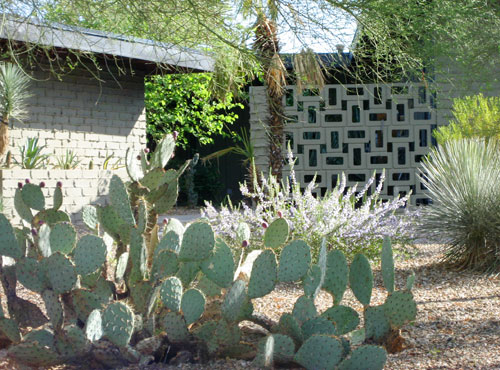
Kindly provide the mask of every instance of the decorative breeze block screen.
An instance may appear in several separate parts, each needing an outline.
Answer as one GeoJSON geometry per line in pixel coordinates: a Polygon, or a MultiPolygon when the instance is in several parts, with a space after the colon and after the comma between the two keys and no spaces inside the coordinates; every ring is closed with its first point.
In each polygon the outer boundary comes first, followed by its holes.
{"type": "MultiPolygon", "coordinates": [[[[316,173],[317,193],[323,194],[335,187],[339,175],[344,171],[348,187],[357,183],[362,187],[375,171],[377,181],[385,168],[386,179],[382,192],[382,199],[389,199],[399,194],[404,195],[412,191],[411,204],[416,205],[429,204],[429,199],[417,169],[423,157],[435,143],[431,133],[436,127],[435,98],[423,85],[414,84],[410,85],[401,83],[388,85],[327,85],[321,90],[305,90],[298,96],[295,86],[288,86],[283,101],[284,111],[287,118],[285,127],[286,143],[290,145],[296,159],[295,168],[297,180],[302,184],[308,184],[316,173]]],[[[289,167],[286,167],[283,176],[289,175],[289,167]]],[[[377,184],[376,180],[370,191],[374,191],[377,184]]],[[[286,146],[283,155],[286,157],[286,146]]]]}

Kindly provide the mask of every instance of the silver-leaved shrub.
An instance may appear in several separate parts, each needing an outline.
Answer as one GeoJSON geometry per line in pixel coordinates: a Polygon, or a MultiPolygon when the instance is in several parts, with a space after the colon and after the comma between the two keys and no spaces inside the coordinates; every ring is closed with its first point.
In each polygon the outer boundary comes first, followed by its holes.
{"type": "MultiPolygon", "coordinates": [[[[289,221],[292,239],[302,239],[308,242],[315,254],[319,252],[322,239],[326,238],[329,249],[340,249],[349,256],[362,251],[369,258],[375,259],[380,252],[383,237],[387,235],[403,249],[414,236],[414,221],[418,211],[411,211],[405,208],[410,195],[383,202],[380,197],[385,177],[383,173],[374,191],[369,195],[369,191],[375,179],[374,175],[359,191],[357,186],[346,187],[346,177],[342,175],[337,187],[322,197],[313,195],[315,184],[314,180],[302,191],[299,183],[297,183],[292,165],[289,177],[280,183],[272,176],[264,178],[250,190],[246,182],[240,185],[240,190],[247,199],[251,199],[254,206],[249,206],[246,201],[236,205],[229,203],[218,210],[212,204],[207,202],[202,214],[212,225],[215,231],[229,243],[238,239],[236,233],[239,224],[245,222],[250,226],[254,239],[249,241],[252,248],[262,247],[259,243],[265,230],[262,226],[264,222],[269,224],[281,215],[289,221]]],[[[288,163],[293,163],[290,157],[288,163]]]]}

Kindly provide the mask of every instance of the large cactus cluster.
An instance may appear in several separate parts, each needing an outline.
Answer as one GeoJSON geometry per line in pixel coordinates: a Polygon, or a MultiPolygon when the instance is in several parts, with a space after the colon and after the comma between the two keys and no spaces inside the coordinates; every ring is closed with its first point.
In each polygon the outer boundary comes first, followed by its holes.
{"type": "MultiPolygon", "coordinates": [[[[118,367],[131,363],[143,363],[170,358],[175,349],[188,348],[199,362],[211,356],[253,357],[255,365],[260,367],[295,363],[310,369],[380,369],[385,365],[387,341],[401,326],[415,318],[416,308],[411,291],[412,279],[407,282],[406,290],[394,290],[394,268],[390,240],[385,240],[382,255],[382,275],[388,295],[384,305],[370,306],[373,283],[372,270],[365,256],[357,255],[349,266],[343,254],[323,247],[317,264],[312,263],[310,247],[302,240],[289,241],[289,228],[286,219],[280,218],[267,227],[263,242],[265,249],[246,253],[250,233],[249,227],[243,223],[237,230],[242,249],[239,257],[213,232],[209,224],[199,221],[185,227],[173,218],[165,226],[148,228],[148,212],[160,213],[173,204],[177,193],[177,178],[182,171],[164,171],[162,167],[174,151],[160,147],[151,157],[150,165],[129,154],[128,169],[132,182],[126,185],[116,176],[110,182],[110,205],[84,209],[84,220],[94,232],[79,238],[67,215],[58,209],[62,201],[61,188],[56,189],[53,208],[45,209],[45,199],[38,185],[25,184],[16,194],[16,209],[31,228],[13,228],[5,216],[0,214],[0,254],[14,259],[16,263],[1,271],[3,282],[12,284],[17,279],[24,287],[41,295],[49,321],[40,326],[20,321],[14,304],[9,304],[9,319],[0,312],[0,338],[9,343],[8,354],[20,362],[30,365],[42,365],[85,360],[99,367],[118,367]],[[301,282],[304,294],[296,300],[292,313],[285,313],[276,324],[254,314],[252,300],[270,294],[279,282],[301,282]],[[265,327],[269,334],[256,344],[243,342],[239,322],[249,319],[265,327]],[[340,304],[348,285],[364,308],[364,327],[359,329],[360,317],[354,309],[340,304]],[[333,305],[320,315],[313,302],[322,288],[333,296],[333,305]],[[116,256],[110,256],[113,242],[116,247],[116,256]],[[26,334],[25,326],[37,327],[26,334]]],[[[174,141],[170,136],[163,143],[174,141]]]]}

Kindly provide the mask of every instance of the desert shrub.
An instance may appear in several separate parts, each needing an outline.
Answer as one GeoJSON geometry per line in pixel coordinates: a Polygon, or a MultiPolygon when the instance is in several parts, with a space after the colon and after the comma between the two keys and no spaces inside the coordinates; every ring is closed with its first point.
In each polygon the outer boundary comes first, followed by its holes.
{"type": "Polygon", "coordinates": [[[452,110],[453,118],[448,126],[443,126],[434,131],[433,134],[439,144],[443,144],[448,141],[466,138],[484,138],[487,140],[490,138],[500,139],[500,97],[485,97],[481,94],[454,99],[452,110]]]}
{"type": "MultiPolygon", "coordinates": [[[[261,184],[257,184],[252,192],[245,183],[240,186],[240,190],[244,196],[255,201],[256,205],[252,207],[243,202],[237,205],[229,203],[218,210],[208,202],[202,212],[203,216],[207,218],[216,231],[230,242],[235,239],[237,227],[243,221],[251,226],[254,235],[260,238],[264,232],[263,223],[270,223],[280,217],[286,218],[290,224],[292,237],[305,240],[311,245],[313,255],[317,256],[323,237],[327,240],[330,249],[340,249],[349,256],[362,252],[369,258],[375,259],[379,253],[384,234],[390,237],[404,248],[413,237],[412,219],[415,212],[404,209],[410,195],[384,202],[380,198],[385,176],[383,175],[372,194],[368,193],[375,179],[373,175],[361,190],[356,186],[348,188],[343,174],[337,187],[322,197],[312,195],[316,185],[313,180],[302,192],[300,184],[296,180],[292,166],[291,176],[280,183],[272,176],[262,179],[261,184]]],[[[252,247],[259,248],[258,239],[252,247]]]]}
{"type": "Polygon", "coordinates": [[[434,203],[423,211],[422,226],[424,233],[449,245],[444,259],[457,268],[468,268],[486,271],[497,269],[500,261],[500,189],[498,182],[500,178],[500,158],[498,142],[494,141],[487,142],[479,139],[450,140],[432,151],[423,165],[424,182],[434,203]]]}

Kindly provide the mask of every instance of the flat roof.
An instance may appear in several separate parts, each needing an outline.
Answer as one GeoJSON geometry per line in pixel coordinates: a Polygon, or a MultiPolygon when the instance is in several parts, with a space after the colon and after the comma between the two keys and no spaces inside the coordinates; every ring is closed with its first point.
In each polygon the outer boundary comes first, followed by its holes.
{"type": "Polygon", "coordinates": [[[44,46],[76,50],[98,54],[104,54],[133,59],[140,61],[179,67],[200,71],[213,71],[214,65],[214,59],[209,56],[198,51],[169,44],[104,32],[66,25],[56,24],[45,25],[36,20],[30,19],[16,20],[0,14],[0,39],[4,39],[44,46]]]}

